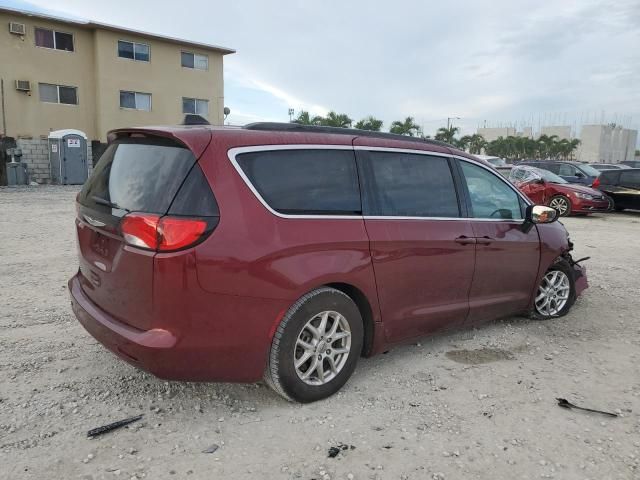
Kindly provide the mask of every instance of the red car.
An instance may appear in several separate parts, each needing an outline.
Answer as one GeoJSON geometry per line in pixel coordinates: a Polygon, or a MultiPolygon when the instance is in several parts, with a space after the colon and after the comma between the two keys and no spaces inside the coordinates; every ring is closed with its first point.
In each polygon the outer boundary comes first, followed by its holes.
{"type": "Polygon", "coordinates": [[[609,198],[600,191],[583,185],[569,183],[557,175],[549,171],[530,166],[523,165],[514,167],[510,173],[509,179],[534,203],[553,207],[563,216],[580,214],[584,215],[596,212],[606,212],[610,210],[611,204],[609,198]]]}
{"type": "Polygon", "coordinates": [[[282,396],[304,403],[332,395],[349,379],[361,355],[369,356],[424,335],[529,311],[540,320],[565,315],[587,284],[584,269],[572,260],[567,230],[555,220],[558,212],[546,206],[534,206],[500,174],[467,154],[440,142],[356,130],[263,123],[232,129],[201,125],[124,129],[110,132],[109,145],[77,199],[77,228],[80,268],[69,282],[73,311],[86,330],[117,356],[160,377],[175,380],[255,382],[263,378],[282,396]]]}

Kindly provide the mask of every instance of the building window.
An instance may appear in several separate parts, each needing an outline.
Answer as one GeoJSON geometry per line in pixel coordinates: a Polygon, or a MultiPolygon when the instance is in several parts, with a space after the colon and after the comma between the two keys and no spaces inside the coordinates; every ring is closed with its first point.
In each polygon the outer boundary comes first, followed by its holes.
{"type": "Polygon", "coordinates": [[[140,61],[149,62],[150,56],[150,49],[149,45],[145,44],[126,41],[118,40],[118,56],[121,58],[125,58],[140,61]]]}
{"type": "Polygon", "coordinates": [[[78,105],[77,88],[75,87],[65,86],[52,84],[39,83],[39,95],[42,102],[74,105],[78,105]]]}
{"type": "Polygon", "coordinates": [[[209,110],[209,101],[204,99],[187,98],[183,97],[182,100],[183,110],[182,108],[184,114],[197,114],[203,116],[208,116],[209,110]]]}
{"type": "Polygon", "coordinates": [[[144,111],[151,111],[151,94],[147,93],[134,92],[130,91],[120,91],[120,107],[122,108],[139,110],[144,111]]]}
{"type": "Polygon", "coordinates": [[[73,52],[74,50],[73,34],[40,28],[35,28],[35,40],[36,46],[40,47],[60,50],[73,52]]]}
{"type": "Polygon", "coordinates": [[[181,63],[182,67],[203,70],[208,70],[208,56],[204,55],[195,54],[190,52],[186,52],[182,51],[181,54],[181,63]]]}

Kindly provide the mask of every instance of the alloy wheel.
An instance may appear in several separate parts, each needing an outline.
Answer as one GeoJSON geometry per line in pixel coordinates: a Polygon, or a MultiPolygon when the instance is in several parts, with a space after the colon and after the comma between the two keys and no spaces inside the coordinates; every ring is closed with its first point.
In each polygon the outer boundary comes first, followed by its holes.
{"type": "Polygon", "coordinates": [[[558,315],[568,302],[571,288],[569,278],[565,272],[558,270],[553,270],[546,273],[538,289],[535,301],[535,308],[538,313],[545,316],[551,316],[558,315]]]}
{"type": "Polygon", "coordinates": [[[316,386],[326,384],[335,378],[346,364],[351,348],[351,331],[349,323],[343,315],[334,311],[324,311],[309,319],[300,332],[294,348],[294,367],[299,378],[307,384],[316,386]]]}
{"type": "Polygon", "coordinates": [[[560,216],[566,215],[570,207],[567,199],[563,197],[559,196],[560,197],[553,198],[550,203],[549,206],[555,209],[559,212],[560,216]]]}

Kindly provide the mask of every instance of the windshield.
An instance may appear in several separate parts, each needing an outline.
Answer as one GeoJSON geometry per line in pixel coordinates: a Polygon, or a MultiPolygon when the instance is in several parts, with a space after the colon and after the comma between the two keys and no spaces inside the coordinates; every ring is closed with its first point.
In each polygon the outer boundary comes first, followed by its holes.
{"type": "Polygon", "coordinates": [[[599,176],[600,172],[591,166],[585,164],[581,164],[578,168],[580,169],[589,176],[599,176]]]}
{"type": "Polygon", "coordinates": [[[533,181],[540,178],[549,183],[563,184],[570,183],[552,172],[531,166],[522,166],[511,170],[510,179],[525,183],[533,181]]]}
{"type": "Polygon", "coordinates": [[[560,184],[570,183],[565,180],[552,172],[546,170],[540,169],[533,167],[533,168],[540,176],[545,182],[560,184]]]}

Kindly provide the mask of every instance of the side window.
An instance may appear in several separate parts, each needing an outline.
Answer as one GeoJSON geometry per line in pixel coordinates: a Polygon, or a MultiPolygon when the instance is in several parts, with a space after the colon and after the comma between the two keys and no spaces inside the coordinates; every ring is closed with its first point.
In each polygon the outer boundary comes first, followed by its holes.
{"type": "Polygon", "coordinates": [[[457,194],[447,158],[397,152],[368,152],[368,159],[363,164],[364,175],[363,181],[366,198],[366,214],[378,216],[439,217],[460,217],[457,194]]]}
{"type": "Polygon", "coordinates": [[[622,172],[620,182],[621,186],[631,188],[640,188],[640,170],[636,171],[622,172]]]}
{"type": "Polygon", "coordinates": [[[496,175],[481,167],[465,161],[460,161],[460,163],[467,186],[469,194],[472,211],[471,213],[473,218],[502,219],[522,219],[521,205],[519,195],[503,180],[496,175]]]}
{"type": "Polygon", "coordinates": [[[559,164],[558,173],[561,176],[576,176],[576,169],[574,166],[567,164],[559,164]]]}
{"type": "Polygon", "coordinates": [[[558,175],[562,175],[558,172],[560,172],[560,165],[558,164],[553,163],[545,164],[547,163],[542,163],[538,165],[535,165],[539,168],[550,171],[558,175]]]}
{"type": "Polygon", "coordinates": [[[353,150],[308,149],[310,150],[283,150],[255,152],[239,154],[236,159],[241,169],[257,191],[271,208],[284,214],[310,214],[355,215],[362,213],[358,177],[353,150]]]}
{"type": "Polygon", "coordinates": [[[601,185],[618,185],[621,173],[618,171],[605,171],[599,176],[601,185]]]}

